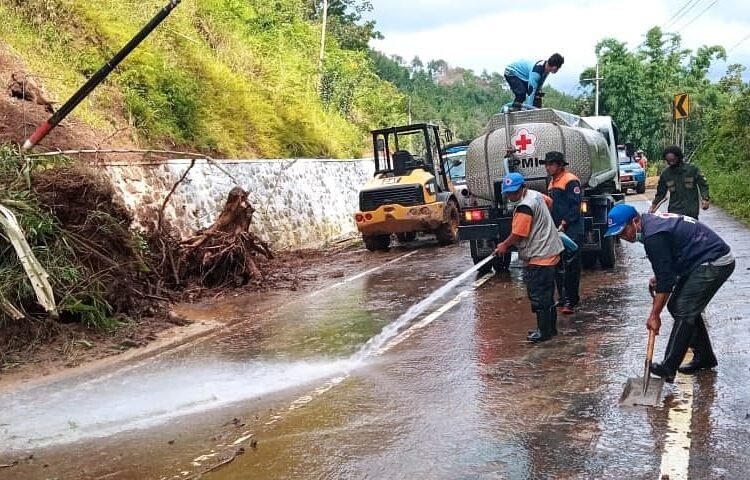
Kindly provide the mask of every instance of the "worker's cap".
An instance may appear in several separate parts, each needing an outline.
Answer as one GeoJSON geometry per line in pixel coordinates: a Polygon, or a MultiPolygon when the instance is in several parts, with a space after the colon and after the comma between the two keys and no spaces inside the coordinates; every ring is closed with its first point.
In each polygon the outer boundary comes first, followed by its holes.
{"type": "Polygon", "coordinates": [[[503,178],[502,185],[502,194],[517,192],[521,187],[522,188],[525,182],[524,176],[516,172],[512,172],[507,175],[503,178]]]}
{"type": "Polygon", "coordinates": [[[558,163],[563,166],[569,165],[567,161],[565,161],[564,156],[561,152],[557,151],[551,151],[546,153],[545,157],[543,162],[545,165],[551,163],[558,163]]]}
{"type": "Polygon", "coordinates": [[[633,206],[626,204],[618,204],[611,209],[608,215],[608,229],[604,237],[619,235],[626,226],[635,218],[639,215],[637,211],[633,206]]]}

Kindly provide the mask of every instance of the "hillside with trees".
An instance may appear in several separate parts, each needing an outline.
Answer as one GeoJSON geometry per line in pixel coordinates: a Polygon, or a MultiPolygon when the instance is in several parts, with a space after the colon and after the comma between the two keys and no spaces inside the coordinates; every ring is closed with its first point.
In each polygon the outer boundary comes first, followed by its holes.
{"type": "MultiPolygon", "coordinates": [[[[451,129],[457,139],[469,140],[479,135],[490,117],[501,110],[503,105],[511,101],[513,97],[502,74],[495,72],[489,74],[486,70],[477,76],[473,71],[457,66],[453,67],[443,60],[432,60],[425,63],[417,57],[407,63],[403,58],[396,56],[389,57],[377,51],[370,51],[378,75],[396,86],[408,99],[412,119],[432,122],[451,129]]],[[[576,103],[576,99],[547,87],[544,101],[546,106],[571,112],[576,103]]]]}
{"type": "MultiPolygon", "coordinates": [[[[687,158],[698,163],[707,174],[713,199],[734,214],[746,220],[750,220],[750,211],[747,207],[747,200],[750,196],[750,175],[744,167],[750,158],[750,84],[743,82],[742,75],[746,67],[739,64],[731,64],[719,82],[709,80],[709,69],[718,60],[726,60],[727,52],[723,46],[704,46],[694,51],[683,48],[680,35],[664,32],[655,26],[647,33],[646,40],[635,49],[629,49],[625,43],[613,38],[602,39],[595,48],[603,79],[600,84],[600,112],[613,116],[627,140],[644,149],[650,159],[659,159],[665,145],[680,143],[678,134],[682,127],[672,121],[672,103],[674,94],[687,93],[690,98],[690,116],[685,122],[684,146],[687,158]]],[[[577,113],[590,114],[594,111],[594,94],[591,82],[580,80],[589,91],[578,100],[577,113]]],[[[592,67],[581,73],[580,79],[596,77],[592,67]]]]}

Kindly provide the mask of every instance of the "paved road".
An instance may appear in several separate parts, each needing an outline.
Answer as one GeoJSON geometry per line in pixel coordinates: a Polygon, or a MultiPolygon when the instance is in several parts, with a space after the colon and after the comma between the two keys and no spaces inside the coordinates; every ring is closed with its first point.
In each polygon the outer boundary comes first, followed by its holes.
{"type": "MultiPolygon", "coordinates": [[[[477,279],[474,275],[426,306],[423,301],[470,265],[467,245],[439,249],[425,241],[383,254],[383,267],[357,278],[354,266],[349,277],[317,295],[289,299],[260,319],[248,313],[248,321],[219,336],[107,374],[58,383],[0,396],[0,464],[20,463],[0,470],[0,478],[26,479],[133,478],[188,478],[224,462],[224,466],[203,477],[215,480],[257,478],[492,479],[657,479],[743,479],[750,473],[750,350],[747,335],[750,312],[750,246],[747,229],[715,209],[702,218],[727,239],[739,260],[737,270],[709,308],[709,327],[721,366],[713,373],[681,377],[665,390],[664,404],[655,408],[621,408],[617,403],[627,378],[640,374],[647,335],[644,325],[650,302],[646,286],[651,271],[641,246],[621,242],[617,269],[610,271],[586,271],[583,282],[584,303],[578,313],[560,320],[562,335],[542,345],[529,345],[524,338],[534,322],[517,269],[506,275],[477,279]]],[[[658,337],[656,357],[662,356],[667,338],[658,337]]],[[[642,195],[628,198],[643,210],[647,205],[642,195]]],[[[667,314],[663,332],[672,327],[667,314]]]]}

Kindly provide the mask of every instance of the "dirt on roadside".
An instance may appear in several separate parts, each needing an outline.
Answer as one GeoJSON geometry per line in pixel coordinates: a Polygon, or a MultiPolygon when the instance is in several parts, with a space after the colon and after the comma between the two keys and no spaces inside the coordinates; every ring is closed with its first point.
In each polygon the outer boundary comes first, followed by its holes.
{"type": "MultiPolygon", "coordinates": [[[[158,266],[164,262],[163,251],[151,244],[149,249],[155,257],[141,258],[142,247],[134,243],[153,239],[136,238],[127,230],[131,220],[129,212],[114,200],[112,187],[96,175],[95,167],[98,161],[130,161],[129,156],[101,154],[95,157],[82,158],[70,166],[34,172],[33,191],[43,206],[58,218],[63,228],[80,241],[75,254],[105,288],[104,297],[111,306],[119,321],[118,327],[110,331],[88,328],[75,319],[64,316],[58,321],[47,318],[37,312],[20,321],[0,323],[0,387],[29,381],[108,358],[127,359],[132,352],[147,353],[149,348],[160,348],[206,332],[232,320],[232,315],[215,314],[235,296],[257,295],[260,310],[268,299],[303,294],[326,280],[343,277],[346,271],[335,266],[358,258],[360,252],[349,260],[341,260],[352,249],[361,249],[357,241],[335,246],[327,249],[278,252],[258,266],[263,275],[239,287],[211,289],[185,285],[179,288],[169,282],[158,266]],[[201,305],[210,305],[211,315],[200,315],[201,305]]],[[[21,144],[50,114],[43,105],[11,97],[5,88],[12,73],[30,74],[21,61],[0,44],[0,144],[21,144]]],[[[137,148],[136,139],[122,112],[106,112],[111,122],[107,131],[98,131],[71,115],[48,135],[36,151],[53,151],[100,148],[137,148]]],[[[35,80],[46,97],[56,100],[56,107],[63,101],[45,91],[43,77],[35,80]]]]}

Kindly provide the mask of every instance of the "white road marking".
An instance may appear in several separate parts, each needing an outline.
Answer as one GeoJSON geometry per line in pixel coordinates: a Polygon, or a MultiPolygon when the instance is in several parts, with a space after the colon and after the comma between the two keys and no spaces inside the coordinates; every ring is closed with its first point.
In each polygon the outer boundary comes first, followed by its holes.
{"type": "MultiPolygon", "coordinates": [[[[675,405],[669,410],[668,417],[666,435],[658,480],[665,478],[672,480],[688,480],[691,444],[691,425],[693,410],[693,394],[694,376],[678,374],[675,380],[675,405]]],[[[690,354],[685,359],[688,363],[691,359],[690,354]]]]}
{"type": "MultiPolygon", "coordinates": [[[[421,320],[413,324],[394,338],[380,349],[374,352],[375,355],[381,355],[404,341],[418,331],[426,327],[452,308],[459,304],[461,300],[480,287],[493,276],[489,273],[474,281],[471,288],[459,292],[456,296],[428,315],[421,320]]],[[[301,396],[291,402],[285,410],[270,417],[264,426],[272,426],[284,418],[286,414],[303,407],[330,390],[350,377],[351,371],[329,380],[311,392],[301,396]]],[[[197,457],[193,462],[193,466],[200,466],[205,460],[215,457],[216,453],[213,450],[210,454],[197,457]]],[[[384,264],[379,267],[366,271],[359,275],[343,281],[335,285],[346,283],[381,268],[388,264],[384,264]]],[[[232,445],[241,443],[254,435],[243,432],[242,436],[235,440],[232,445]]],[[[410,252],[391,261],[391,263],[412,255],[417,252],[410,252]]],[[[182,477],[187,476],[189,472],[182,472],[182,477]]]]}
{"type": "MultiPolygon", "coordinates": [[[[89,380],[83,382],[80,386],[85,386],[99,383],[122,374],[139,368],[152,362],[157,359],[176,353],[195,346],[216,337],[229,328],[233,327],[245,321],[242,320],[221,325],[193,340],[185,342],[175,347],[169,348],[135,362],[120,367],[105,374],[94,377],[89,380]]],[[[289,302],[285,305],[293,304],[315,296],[322,292],[336,288],[363,277],[420,252],[418,249],[399,256],[385,263],[367,270],[348,278],[315,291],[306,296],[303,296],[289,302]]]]}
{"type": "MultiPolygon", "coordinates": [[[[487,282],[492,276],[492,274],[486,274],[474,282],[471,288],[460,292],[455,297],[421,320],[413,324],[394,338],[380,349],[374,352],[376,356],[381,355],[404,341],[418,331],[424,328],[459,303],[464,298],[487,282]]],[[[284,412],[273,416],[264,424],[267,426],[273,425],[282,419],[285,414],[300,408],[308,404],[318,397],[324,394],[348,378],[351,373],[349,373],[333,378],[312,392],[304,395],[294,400],[284,412]]]]}
{"type": "Polygon", "coordinates": [[[400,261],[417,253],[419,251],[417,250],[401,255],[387,262],[355,275],[311,293],[309,296],[312,297],[319,295],[321,293],[340,286],[358,279],[375,272],[387,266],[400,261]]]}

